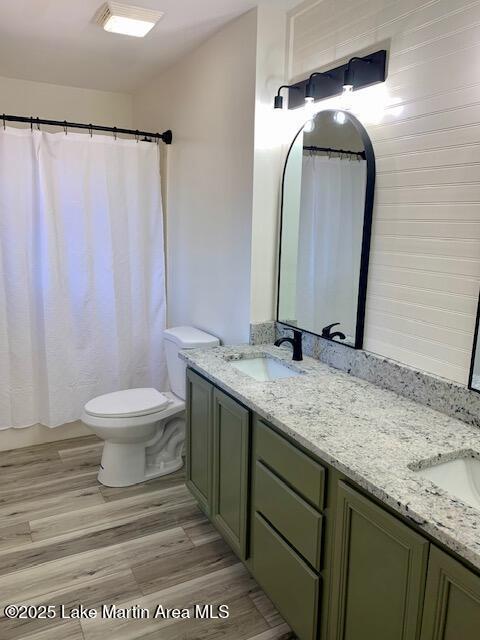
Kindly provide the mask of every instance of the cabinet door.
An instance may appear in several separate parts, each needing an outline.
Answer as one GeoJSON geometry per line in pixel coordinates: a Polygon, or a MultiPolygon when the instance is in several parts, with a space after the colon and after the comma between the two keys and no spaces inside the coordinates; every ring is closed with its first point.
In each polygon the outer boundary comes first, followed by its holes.
{"type": "Polygon", "coordinates": [[[340,480],[337,494],[332,575],[332,618],[329,637],[335,640],[414,640],[419,639],[429,542],[391,515],[341,481],[340,480]]]}
{"type": "Polygon", "coordinates": [[[428,572],[422,633],[421,640],[477,640],[480,636],[480,577],[467,569],[454,559],[432,546],[430,556],[428,572]]]}
{"type": "Polygon", "coordinates": [[[186,430],[186,485],[197,500],[203,511],[210,517],[211,511],[212,481],[211,467],[212,463],[211,449],[212,445],[212,410],[213,386],[208,382],[190,370],[187,370],[187,401],[186,430]]]}
{"type": "Polygon", "coordinates": [[[247,543],[247,528],[249,448],[249,414],[248,410],[215,388],[214,393],[213,447],[213,484],[212,519],[226,540],[241,559],[246,559],[247,543]]]}

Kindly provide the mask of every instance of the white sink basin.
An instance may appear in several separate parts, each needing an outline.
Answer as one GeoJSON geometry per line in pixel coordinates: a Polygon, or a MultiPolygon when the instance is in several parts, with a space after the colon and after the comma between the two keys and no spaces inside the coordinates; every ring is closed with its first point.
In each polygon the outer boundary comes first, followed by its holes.
{"type": "Polygon", "coordinates": [[[446,491],[459,498],[464,502],[480,510],[480,460],[473,457],[464,457],[445,462],[423,469],[418,470],[417,473],[421,476],[428,479],[435,484],[446,491]]]}
{"type": "Polygon", "coordinates": [[[231,366],[248,375],[252,378],[258,381],[272,381],[280,379],[298,376],[302,374],[282,364],[278,361],[272,358],[266,357],[258,357],[249,359],[243,359],[235,361],[231,361],[231,366]]]}

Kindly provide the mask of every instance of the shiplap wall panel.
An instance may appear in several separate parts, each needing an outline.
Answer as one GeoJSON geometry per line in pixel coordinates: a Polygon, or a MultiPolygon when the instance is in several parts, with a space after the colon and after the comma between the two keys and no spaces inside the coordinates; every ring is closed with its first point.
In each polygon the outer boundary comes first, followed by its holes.
{"type": "Polygon", "coordinates": [[[365,349],[462,383],[467,382],[480,281],[480,0],[310,0],[299,5],[289,15],[289,77],[295,80],[365,50],[374,50],[388,43],[389,63],[386,88],[393,105],[386,108],[379,123],[365,124],[373,142],[377,159],[377,183],[367,303],[365,349]]]}

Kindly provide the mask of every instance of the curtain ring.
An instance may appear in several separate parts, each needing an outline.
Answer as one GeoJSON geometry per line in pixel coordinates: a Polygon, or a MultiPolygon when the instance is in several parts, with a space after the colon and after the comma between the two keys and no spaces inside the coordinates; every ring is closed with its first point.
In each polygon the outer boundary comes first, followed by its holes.
{"type": "Polygon", "coordinates": [[[66,136],[68,132],[67,131],[67,122],[65,119],[64,124],[64,130],[66,136]]]}
{"type": "Polygon", "coordinates": [[[93,138],[93,128],[91,122],[89,125],[89,129],[90,137],[93,138]]]}
{"type": "Polygon", "coordinates": [[[116,142],[117,138],[117,128],[115,127],[113,129],[114,139],[116,142]]]}
{"type": "Polygon", "coordinates": [[[135,134],[135,138],[137,143],[139,142],[139,130],[136,130],[135,134]]]}
{"type": "Polygon", "coordinates": [[[30,127],[32,133],[33,131],[33,118],[31,115],[30,120],[30,127]]]}
{"type": "Polygon", "coordinates": [[[40,131],[40,122],[38,116],[36,119],[37,126],[37,130],[40,131]]]}
{"type": "Polygon", "coordinates": [[[3,129],[6,130],[6,118],[4,113],[3,116],[3,129]]]}

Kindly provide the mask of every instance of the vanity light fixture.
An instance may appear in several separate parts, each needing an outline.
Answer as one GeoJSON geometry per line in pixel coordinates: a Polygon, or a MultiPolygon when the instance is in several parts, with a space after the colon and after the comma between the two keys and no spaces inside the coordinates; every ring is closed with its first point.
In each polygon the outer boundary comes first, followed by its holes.
{"type": "Polygon", "coordinates": [[[352,67],[353,63],[357,62],[361,62],[364,64],[371,64],[372,60],[369,58],[363,58],[356,56],[349,60],[344,71],[342,98],[342,105],[345,110],[348,111],[352,109],[354,85],[354,75],[352,67]]]}
{"type": "Polygon", "coordinates": [[[314,101],[315,103],[314,84],[314,78],[318,77],[322,77],[331,79],[332,77],[329,73],[319,72],[313,72],[310,76],[307,81],[305,89],[305,108],[306,124],[304,128],[305,132],[310,133],[314,130],[315,125],[313,119],[315,114],[314,101]]]}
{"type": "Polygon", "coordinates": [[[364,57],[354,56],[346,63],[322,72],[315,72],[307,78],[288,87],[289,92],[288,109],[295,109],[304,106],[305,102],[316,102],[336,96],[343,96],[341,109],[346,110],[352,107],[352,95],[353,91],[384,82],[386,78],[387,66],[387,50],[379,50],[364,57]],[[317,75],[325,77],[325,81],[314,82],[313,80],[317,75]]]}
{"type": "Polygon", "coordinates": [[[282,95],[281,94],[282,89],[287,89],[300,90],[298,89],[300,88],[295,85],[282,85],[278,90],[277,94],[274,99],[274,109],[283,109],[284,99],[282,95]]]}
{"type": "Polygon", "coordinates": [[[305,102],[314,102],[315,98],[314,89],[314,84],[313,79],[316,77],[322,77],[332,79],[332,75],[328,73],[324,72],[315,72],[310,75],[307,81],[305,89],[305,102]]]}
{"type": "Polygon", "coordinates": [[[145,37],[159,21],[165,13],[140,7],[130,6],[122,4],[113,0],[109,0],[99,10],[96,17],[96,23],[103,27],[105,31],[136,37],[145,37]]]}

